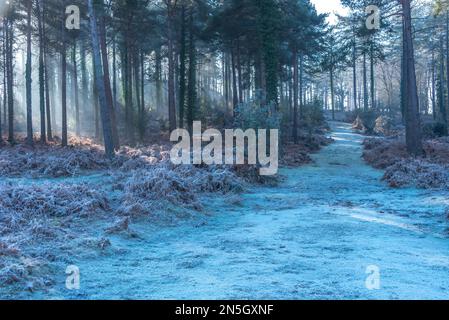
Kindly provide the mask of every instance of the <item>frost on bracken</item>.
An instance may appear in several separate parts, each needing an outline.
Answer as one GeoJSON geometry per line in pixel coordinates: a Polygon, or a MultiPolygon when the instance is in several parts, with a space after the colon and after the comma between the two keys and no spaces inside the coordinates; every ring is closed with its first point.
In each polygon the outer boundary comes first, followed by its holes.
{"type": "MultiPolygon", "coordinates": [[[[102,147],[87,139],[73,139],[69,140],[72,147],[59,147],[56,143],[44,146],[37,143],[33,149],[23,144],[1,147],[0,152],[0,177],[9,179],[0,180],[0,286],[7,285],[17,286],[18,290],[39,290],[52,285],[54,263],[71,263],[67,256],[69,248],[78,247],[82,250],[106,250],[113,245],[109,237],[133,234],[130,227],[134,218],[147,217],[157,222],[175,222],[195,214],[200,214],[211,193],[225,194],[234,202],[239,203],[238,195],[248,183],[277,183],[277,177],[261,177],[257,166],[244,165],[240,166],[174,166],[170,160],[170,145],[154,145],[146,147],[122,147],[113,160],[105,159],[102,147]],[[95,179],[85,179],[81,177],[91,172],[103,173],[95,179]],[[97,222],[100,226],[93,237],[91,228],[97,228],[97,222]],[[58,248],[57,256],[52,248],[58,248]]],[[[326,143],[314,135],[301,148],[311,150],[326,143]]],[[[309,160],[304,152],[299,157],[309,160]]]]}
{"type": "Polygon", "coordinates": [[[23,284],[30,290],[44,286],[48,281],[44,275],[49,276],[47,262],[55,259],[50,250],[37,249],[43,241],[50,246],[60,246],[81,236],[73,228],[73,224],[78,220],[89,218],[99,213],[105,213],[109,208],[108,201],[105,194],[85,184],[73,184],[45,183],[41,184],[18,185],[8,184],[0,185],[0,258],[0,285],[7,284],[23,284]]]}
{"type": "Polygon", "coordinates": [[[116,175],[116,189],[122,191],[123,195],[122,205],[119,210],[120,213],[126,215],[153,214],[157,211],[166,208],[167,203],[174,205],[181,206],[197,210],[201,210],[201,202],[198,196],[201,193],[211,193],[216,192],[225,193],[242,191],[243,185],[242,180],[227,168],[215,167],[173,166],[168,163],[162,165],[154,166],[150,169],[138,169],[129,174],[120,174],[116,175]]]}
{"type": "Polygon", "coordinates": [[[72,147],[63,148],[56,145],[51,145],[45,146],[39,145],[34,148],[30,148],[22,144],[12,147],[0,148],[0,176],[15,177],[21,177],[25,176],[34,178],[41,177],[69,177],[83,174],[84,172],[100,170],[115,169],[132,170],[138,168],[144,168],[162,161],[169,161],[169,147],[156,145],[135,149],[126,147],[122,147],[113,161],[106,159],[101,146],[95,144],[91,141],[87,139],[78,139],[72,138],[71,143],[72,147]]]}
{"type": "Polygon", "coordinates": [[[60,177],[73,176],[87,170],[95,170],[108,167],[108,163],[104,156],[100,147],[87,142],[75,141],[71,141],[75,144],[73,148],[64,148],[53,145],[45,146],[38,146],[35,148],[30,148],[24,145],[20,145],[12,147],[0,148],[0,175],[14,177],[18,176],[41,177],[60,177]]]}
{"type": "Polygon", "coordinates": [[[449,190],[449,141],[445,138],[429,140],[425,141],[424,145],[425,153],[424,157],[416,159],[409,157],[403,138],[371,138],[364,141],[365,151],[363,156],[366,161],[377,168],[386,170],[384,180],[394,187],[414,186],[426,189],[442,189],[449,190]]]}

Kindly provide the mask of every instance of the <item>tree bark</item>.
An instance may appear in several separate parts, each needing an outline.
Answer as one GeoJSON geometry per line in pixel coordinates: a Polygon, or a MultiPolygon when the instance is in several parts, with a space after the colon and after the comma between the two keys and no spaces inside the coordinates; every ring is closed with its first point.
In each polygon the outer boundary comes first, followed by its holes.
{"type": "Polygon", "coordinates": [[[186,10],[185,5],[182,5],[181,12],[181,28],[180,51],[180,59],[179,82],[179,107],[178,105],[179,111],[179,127],[182,128],[184,127],[184,120],[185,115],[184,113],[185,109],[186,93],[186,23],[185,14],[186,10]]]}
{"type": "Polygon", "coordinates": [[[367,77],[366,58],[366,53],[363,53],[363,91],[364,101],[363,99],[364,105],[364,111],[368,111],[369,106],[368,105],[368,92],[367,77]]]}
{"type": "Polygon", "coordinates": [[[298,91],[299,87],[298,62],[298,55],[296,49],[293,54],[293,139],[295,144],[299,143],[298,142],[298,100],[299,96],[298,91]]]}
{"type": "MultiPolygon", "coordinates": [[[[5,127],[7,120],[6,116],[7,114],[8,97],[7,88],[7,45],[6,28],[6,24],[5,22],[3,27],[5,31],[3,33],[3,52],[2,56],[4,69],[3,76],[3,86],[4,90],[3,97],[3,124],[5,127]]],[[[0,138],[2,136],[3,132],[3,130],[0,134],[0,138]]]]}
{"type": "Polygon", "coordinates": [[[371,99],[371,107],[374,111],[376,109],[375,100],[375,80],[374,57],[374,52],[373,43],[371,43],[370,48],[370,79],[371,99]]]}
{"type": "Polygon", "coordinates": [[[67,117],[67,56],[66,39],[66,35],[65,22],[63,19],[61,27],[62,38],[61,61],[61,93],[62,103],[61,102],[62,109],[62,146],[65,147],[68,145],[68,140],[67,117]]]}
{"type": "Polygon", "coordinates": [[[233,108],[234,112],[238,105],[239,100],[238,98],[237,79],[235,61],[235,57],[234,50],[232,50],[231,54],[232,74],[232,84],[233,104],[233,108]]]}
{"type": "Polygon", "coordinates": [[[33,139],[32,113],[32,78],[31,80],[32,72],[32,55],[31,51],[32,47],[31,40],[32,28],[31,24],[32,8],[32,0],[27,0],[27,33],[26,40],[27,44],[26,73],[26,107],[27,129],[27,144],[32,146],[34,142],[33,139]]]}
{"type": "Polygon", "coordinates": [[[403,35],[403,50],[405,66],[404,70],[405,82],[405,103],[406,135],[407,149],[410,154],[416,156],[422,155],[424,152],[422,144],[421,124],[419,117],[419,107],[417,89],[415,67],[414,55],[413,36],[412,29],[411,8],[410,1],[406,0],[401,0],[403,12],[403,18],[404,24],[403,35]]]}
{"type": "Polygon", "coordinates": [[[332,66],[330,69],[330,81],[331,99],[332,116],[332,120],[335,120],[335,98],[334,81],[334,71],[332,66]]]}
{"type": "Polygon", "coordinates": [[[237,64],[238,84],[238,100],[240,104],[243,103],[243,92],[242,75],[242,71],[240,45],[240,41],[241,40],[237,39],[237,64]]]}
{"type": "Polygon", "coordinates": [[[191,8],[190,16],[189,21],[189,64],[188,87],[187,112],[187,126],[190,133],[192,134],[193,130],[193,124],[195,113],[197,97],[197,91],[196,84],[197,86],[196,77],[196,53],[195,40],[193,32],[193,25],[194,21],[193,12],[194,8],[191,8]]]}
{"type": "Polygon", "coordinates": [[[357,64],[356,53],[357,55],[356,48],[356,39],[354,35],[353,40],[353,48],[352,52],[353,68],[353,89],[354,109],[357,110],[358,110],[357,98],[357,64]]]}
{"type": "Polygon", "coordinates": [[[101,53],[103,65],[104,80],[104,84],[107,102],[108,106],[110,110],[110,114],[114,144],[115,150],[119,150],[120,146],[120,142],[119,138],[115,111],[114,106],[114,100],[112,91],[111,87],[109,65],[109,57],[107,49],[106,38],[106,30],[104,12],[102,12],[102,16],[100,19],[99,26],[100,30],[99,34],[101,47],[101,53]]]}
{"type": "Polygon", "coordinates": [[[432,115],[434,120],[436,120],[436,82],[435,68],[436,66],[434,49],[432,49],[432,81],[432,115]]]}
{"type": "MultiPolygon", "coordinates": [[[[447,76],[449,77],[449,15],[449,11],[447,11],[446,16],[446,66],[447,76]]],[[[448,136],[448,119],[447,114],[448,114],[446,105],[444,105],[443,108],[444,112],[443,113],[443,122],[445,126],[445,130],[444,134],[448,136]]],[[[447,90],[449,90],[449,78],[446,80],[447,90]]]]}
{"type": "Polygon", "coordinates": [[[88,0],[88,8],[90,19],[91,37],[93,52],[93,56],[94,70],[100,105],[100,112],[102,121],[103,135],[105,147],[105,153],[108,158],[114,158],[114,145],[110,109],[107,104],[107,98],[106,96],[104,78],[101,57],[99,37],[95,11],[93,5],[93,0],[88,0]]]}
{"type": "Polygon", "coordinates": [[[160,49],[157,49],[155,53],[155,71],[156,93],[156,106],[158,113],[162,113],[163,98],[162,77],[162,59],[160,49]]]}
{"type": "Polygon", "coordinates": [[[46,132],[46,124],[45,105],[46,101],[45,92],[45,77],[44,54],[44,44],[45,40],[43,34],[43,21],[42,8],[40,4],[41,0],[37,0],[36,3],[37,12],[38,20],[39,44],[39,85],[40,107],[40,142],[45,144],[47,139],[46,132]]]}
{"type": "Polygon", "coordinates": [[[306,102],[303,96],[304,90],[304,58],[302,54],[301,54],[299,58],[299,110],[298,115],[299,119],[303,119],[304,105],[306,102]]]}
{"type": "Polygon", "coordinates": [[[78,78],[78,67],[76,55],[77,51],[77,48],[76,39],[74,39],[72,55],[73,73],[72,72],[73,77],[72,82],[73,91],[75,103],[75,119],[76,131],[76,135],[79,136],[81,135],[80,111],[79,97],[78,78]]]}
{"type": "Polygon", "coordinates": [[[446,105],[445,86],[445,82],[444,65],[445,57],[444,46],[443,42],[444,42],[443,36],[441,36],[440,41],[440,62],[439,66],[440,66],[438,83],[439,85],[438,92],[439,90],[439,108],[438,112],[437,119],[440,123],[444,125],[444,134],[447,135],[447,131],[446,110],[446,105]]]}
{"type": "Polygon", "coordinates": [[[173,22],[175,11],[175,5],[172,0],[167,0],[167,22],[168,44],[168,60],[169,64],[168,77],[168,105],[169,121],[170,131],[174,131],[177,126],[176,116],[175,81],[175,70],[174,47],[174,29],[173,22]]]}

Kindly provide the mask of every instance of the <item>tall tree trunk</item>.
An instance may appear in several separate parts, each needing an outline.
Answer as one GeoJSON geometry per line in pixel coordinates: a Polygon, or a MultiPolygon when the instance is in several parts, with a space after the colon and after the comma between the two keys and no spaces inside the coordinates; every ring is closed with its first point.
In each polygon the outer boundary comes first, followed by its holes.
{"type": "Polygon", "coordinates": [[[227,55],[223,50],[222,55],[222,72],[223,84],[222,93],[224,98],[224,102],[227,110],[229,107],[229,100],[228,81],[228,66],[227,55]]]}
{"type": "Polygon", "coordinates": [[[273,103],[278,108],[278,68],[279,62],[278,53],[276,28],[273,16],[277,14],[276,2],[273,0],[258,0],[260,15],[259,28],[260,28],[264,67],[265,67],[265,78],[267,101],[269,103],[273,103]]]}
{"type": "Polygon", "coordinates": [[[36,3],[38,23],[39,41],[39,85],[40,107],[40,143],[46,143],[46,129],[45,106],[45,80],[44,51],[44,47],[43,26],[43,18],[41,4],[40,5],[41,0],[37,0],[36,3]]]}
{"type": "Polygon", "coordinates": [[[335,120],[335,98],[334,81],[334,71],[332,66],[330,69],[330,81],[331,99],[332,116],[332,120],[336,121],[335,120]]]}
{"type": "Polygon", "coordinates": [[[60,94],[60,87],[57,86],[60,82],[60,73],[57,72],[56,67],[56,60],[51,66],[50,72],[51,72],[52,77],[48,77],[47,81],[49,81],[51,104],[51,125],[55,133],[58,130],[56,118],[56,114],[57,98],[60,94]]]}
{"type": "MultiPolygon", "coordinates": [[[[3,77],[3,89],[2,102],[2,106],[0,106],[0,146],[3,145],[3,128],[2,124],[3,118],[2,120],[3,113],[5,110],[4,108],[2,113],[2,107],[3,109],[6,103],[6,92],[5,79],[6,79],[5,75],[6,73],[4,68],[3,77]]],[[[3,36],[2,46],[4,49],[4,45],[5,39],[3,36]]],[[[2,60],[4,56],[5,55],[2,55],[2,60]]],[[[6,65],[4,64],[3,64],[4,66],[6,65]]]]}
{"type": "Polygon", "coordinates": [[[133,145],[135,144],[135,127],[136,129],[135,120],[135,105],[134,80],[133,73],[134,65],[137,61],[134,61],[134,48],[131,48],[128,52],[128,61],[127,65],[128,69],[127,73],[128,79],[127,81],[128,87],[127,89],[129,102],[127,104],[129,110],[128,113],[128,117],[129,121],[128,126],[130,143],[133,145]]]}
{"type": "Polygon", "coordinates": [[[76,39],[74,39],[72,55],[73,73],[72,72],[73,77],[72,82],[73,91],[75,103],[75,119],[76,131],[76,135],[79,136],[81,135],[80,111],[79,97],[78,78],[78,66],[76,54],[77,52],[77,48],[76,39]]]}
{"type": "MultiPolygon", "coordinates": [[[[67,116],[67,64],[66,31],[65,22],[63,18],[61,28],[62,38],[61,61],[61,92],[62,104],[61,102],[62,110],[62,146],[65,147],[68,145],[68,139],[67,116]]],[[[64,2],[63,5],[64,8],[64,2]]]]}
{"type": "Polygon", "coordinates": [[[133,134],[132,129],[130,125],[131,112],[130,111],[132,104],[132,94],[129,90],[130,84],[129,85],[130,79],[130,69],[129,64],[130,64],[128,44],[128,36],[125,41],[126,41],[125,45],[121,49],[121,55],[122,77],[122,88],[124,101],[125,115],[125,126],[127,137],[131,142],[133,139],[133,134]]]}
{"type": "Polygon", "coordinates": [[[94,107],[94,121],[95,137],[96,141],[101,139],[100,126],[100,110],[99,101],[98,88],[96,83],[97,81],[95,77],[95,75],[92,82],[92,92],[94,107]]]}
{"type": "Polygon", "coordinates": [[[298,142],[298,100],[299,96],[298,91],[299,87],[298,56],[296,49],[293,54],[293,139],[295,144],[299,143],[298,142]]]}
{"type": "Polygon", "coordinates": [[[436,80],[435,69],[436,65],[434,49],[432,49],[432,92],[432,115],[434,120],[438,119],[437,118],[436,109],[436,80]]]}
{"type": "Polygon", "coordinates": [[[298,115],[299,119],[303,119],[304,110],[304,106],[306,102],[303,96],[304,90],[304,56],[301,54],[299,58],[299,113],[298,115]]]}
{"type": "Polygon", "coordinates": [[[189,23],[189,64],[188,87],[187,112],[187,124],[189,132],[192,134],[193,130],[193,124],[195,113],[197,97],[197,91],[196,87],[197,83],[196,78],[196,51],[194,35],[193,31],[194,25],[193,6],[191,9],[189,23]]]}
{"type": "Polygon", "coordinates": [[[88,81],[87,68],[86,56],[87,54],[86,46],[85,41],[81,42],[80,51],[80,59],[81,77],[81,81],[82,99],[83,105],[87,105],[89,103],[90,99],[90,93],[88,81]]]}
{"type": "Polygon", "coordinates": [[[142,113],[141,98],[141,94],[140,65],[140,61],[139,52],[138,54],[139,49],[136,49],[133,60],[134,64],[133,69],[134,81],[134,85],[135,97],[137,109],[137,114],[138,116],[136,125],[138,129],[139,140],[142,141],[144,137],[144,134],[142,124],[143,124],[142,119],[143,114],[142,113]]]}
{"type": "Polygon", "coordinates": [[[424,153],[422,142],[421,126],[419,116],[419,110],[417,89],[415,68],[414,51],[412,27],[411,10],[410,0],[401,0],[403,12],[403,22],[404,27],[403,31],[404,37],[403,50],[405,65],[404,71],[405,81],[405,91],[404,98],[405,102],[406,126],[406,139],[408,152],[412,155],[418,156],[424,153]]]}
{"type": "Polygon", "coordinates": [[[53,137],[52,128],[53,128],[52,123],[51,100],[50,102],[50,88],[49,77],[48,66],[49,62],[46,53],[45,44],[44,47],[44,71],[45,93],[45,99],[46,103],[45,108],[46,108],[47,136],[47,140],[49,141],[53,141],[53,137]]]}
{"type": "Polygon", "coordinates": [[[158,48],[155,53],[155,70],[156,92],[156,107],[158,111],[158,113],[162,113],[163,98],[162,87],[162,60],[160,48],[158,48]]]}
{"type": "Polygon", "coordinates": [[[368,93],[367,76],[366,57],[366,53],[363,53],[363,91],[364,101],[363,99],[364,105],[364,111],[368,111],[369,106],[368,105],[368,93]]]}
{"type": "Polygon", "coordinates": [[[233,110],[235,111],[236,107],[237,109],[239,99],[238,98],[237,79],[236,69],[235,62],[236,59],[235,58],[234,50],[233,49],[231,53],[232,75],[232,83],[233,103],[233,110]]]}
{"type": "Polygon", "coordinates": [[[140,119],[139,119],[142,132],[142,138],[143,140],[146,131],[146,127],[145,125],[146,121],[145,106],[145,55],[143,49],[141,49],[140,56],[140,85],[141,101],[140,106],[141,104],[141,115],[140,119]]]}
{"type": "Polygon", "coordinates": [[[102,121],[103,135],[106,155],[109,159],[114,157],[114,145],[110,109],[107,104],[107,98],[106,96],[104,78],[101,58],[100,45],[96,16],[92,1],[94,0],[88,0],[88,8],[90,19],[91,37],[93,52],[93,56],[94,70],[100,105],[100,112],[102,121]]]}
{"type": "Polygon", "coordinates": [[[61,91],[62,105],[61,103],[62,109],[62,146],[67,146],[68,144],[67,120],[67,78],[66,80],[67,74],[66,48],[65,43],[62,48],[61,59],[61,91]]]}
{"type": "MultiPolygon", "coordinates": [[[[446,81],[448,95],[449,95],[449,11],[447,11],[446,16],[446,65],[447,77],[448,77],[446,81]]],[[[443,108],[444,111],[443,116],[443,122],[445,125],[445,130],[444,134],[448,136],[448,119],[447,114],[448,116],[448,110],[446,105],[444,105],[443,108]]],[[[449,97],[448,96],[448,101],[449,101],[449,97]]]]}
{"type": "MultiPolygon", "coordinates": [[[[122,80],[124,97],[125,113],[125,127],[127,135],[128,140],[131,145],[134,145],[135,141],[135,137],[134,132],[135,128],[134,123],[133,93],[132,60],[132,49],[130,41],[130,36],[125,37],[125,44],[122,48],[121,52],[122,58],[122,80]]],[[[130,31],[128,29],[127,33],[128,35],[130,31]]]]}
{"type": "Polygon", "coordinates": [[[444,71],[445,57],[444,46],[443,42],[444,42],[443,36],[441,36],[440,41],[440,64],[438,84],[439,106],[438,114],[437,119],[440,123],[444,125],[444,134],[447,135],[447,130],[446,111],[446,107],[445,84],[445,75],[444,71]]]}
{"type": "Polygon", "coordinates": [[[118,110],[117,97],[117,66],[116,41],[114,37],[113,42],[113,54],[112,52],[113,58],[113,64],[112,62],[113,74],[112,76],[113,78],[112,90],[113,94],[113,107],[116,112],[118,110]]]}
{"type": "MultiPolygon", "coordinates": [[[[6,27],[6,23],[4,23],[3,42],[3,52],[2,56],[4,69],[3,72],[3,87],[4,91],[3,96],[3,124],[5,127],[7,120],[6,116],[7,114],[8,97],[7,88],[7,46],[6,27]]],[[[0,132],[0,136],[4,133],[2,132],[1,134],[0,132]]]]}
{"type": "Polygon", "coordinates": [[[353,64],[353,89],[354,109],[357,110],[358,110],[357,98],[357,61],[356,54],[357,56],[356,47],[356,39],[354,35],[353,40],[352,56],[353,64]]]}
{"type": "Polygon", "coordinates": [[[32,145],[34,144],[33,138],[32,115],[32,78],[31,80],[32,72],[32,55],[31,51],[32,47],[31,43],[32,39],[31,40],[32,28],[31,24],[32,8],[32,4],[33,6],[32,0],[27,0],[27,33],[26,40],[27,44],[26,73],[26,107],[27,129],[27,144],[32,145]]]}
{"type": "Polygon", "coordinates": [[[240,104],[243,103],[243,92],[242,75],[242,71],[240,45],[240,41],[241,40],[237,39],[237,64],[238,84],[238,100],[240,104]]]}
{"type": "Polygon", "coordinates": [[[371,107],[374,111],[376,107],[375,102],[375,80],[374,57],[374,47],[373,43],[371,43],[370,48],[370,79],[371,99],[371,107]]]}
{"type": "Polygon", "coordinates": [[[110,115],[114,145],[115,150],[118,150],[120,147],[120,143],[119,138],[116,118],[116,114],[114,108],[114,100],[111,87],[109,65],[109,57],[107,49],[106,37],[105,14],[103,9],[102,15],[100,19],[99,26],[100,30],[99,34],[100,40],[102,60],[103,64],[104,84],[106,97],[110,115]]]}
{"type": "Polygon", "coordinates": [[[175,7],[174,9],[175,4],[173,4],[171,0],[168,0],[167,9],[167,21],[168,43],[168,60],[169,64],[168,77],[168,105],[169,121],[170,131],[174,131],[177,127],[176,122],[176,116],[175,81],[175,75],[174,40],[174,23],[175,7]]]}
{"type": "Polygon", "coordinates": [[[179,107],[178,105],[179,111],[179,127],[182,128],[184,127],[184,118],[186,91],[186,21],[185,14],[186,10],[185,5],[182,5],[181,12],[181,28],[180,51],[180,59],[179,82],[179,107]]]}
{"type": "Polygon", "coordinates": [[[8,141],[11,145],[15,143],[14,134],[14,89],[13,82],[14,84],[13,55],[13,37],[14,39],[13,30],[13,23],[9,19],[5,19],[5,28],[7,48],[6,52],[7,62],[6,69],[7,67],[7,85],[8,107],[8,141]]]}

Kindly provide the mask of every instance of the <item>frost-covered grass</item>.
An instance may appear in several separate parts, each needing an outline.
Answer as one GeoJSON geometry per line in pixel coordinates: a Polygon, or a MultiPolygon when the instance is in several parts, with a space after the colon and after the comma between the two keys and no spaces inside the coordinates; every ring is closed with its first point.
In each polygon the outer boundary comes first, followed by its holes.
{"type": "MultiPolygon", "coordinates": [[[[63,158],[71,159],[76,158],[81,154],[95,155],[96,151],[61,149],[48,146],[54,153],[38,166],[22,166],[20,172],[27,172],[31,177],[48,177],[45,179],[21,179],[8,178],[0,182],[0,285],[16,286],[20,290],[35,290],[44,289],[52,284],[52,275],[51,266],[65,258],[63,246],[71,247],[76,243],[84,243],[99,250],[103,250],[111,245],[108,236],[122,232],[130,233],[129,226],[135,219],[150,218],[157,223],[166,221],[176,222],[194,212],[201,213],[204,195],[212,193],[237,193],[243,190],[246,181],[236,175],[232,168],[215,167],[174,166],[164,159],[166,153],[155,148],[141,149],[123,148],[113,163],[101,162],[99,166],[88,166],[83,168],[101,170],[103,174],[94,179],[82,179],[61,176],[84,173],[81,171],[66,170],[64,174],[50,175],[59,179],[48,178],[49,167],[61,170],[62,164],[70,169],[70,165],[64,163],[63,158]],[[101,221],[101,225],[110,225],[99,230],[100,238],[85,226],[101,221]]],[[[45,158],[44,151],[48,147],[42,147],[44,150],[34,151],[34,161],[45,158]]]]}
{"type": "Polygon", "coordinates": [[[21,289],[36,290],[51,286],[52,272],[50,266],[64,258],[63,249],[66,245],[72,246],[76,243],[95,243],[90,246],[103,250],[110,246],[109,236],[123,232],[130,234],[129,226],[136,219],[147,218],[157,223],[176,222],[194,212],[200,215],[203,205],[203,196],[211,193],[236,194],[243,190],[245,182],[228,168],[210,167],[172,166],[167,162],[131,170],[110,170],[111,177],[104,177],[102,181],[73,182],[69,179],[56,182],[49,180],[28,180],[24,183],[18,184],[12,182],[0,183],[0,285],[14,285],[21,289]],[[101,225],[110,225],[96,231],[97,235],[91,233],[86,226],[102,221],[101,225]]]}
{"type": "Polygon", "coordinates": [[[32,148],[23,143],[12,146],[6,145],[0,147],[0,176],[7,177],[23,177],[38,178],[45,177],[54,178],[78,176],[90,171],[109,170],[120,169],[126,171],[147,167],[161,162],[165,162],[169,160],[169,145],[153,145],[146,147],[131,148],[129,147],[122,147],[112,161],[108,160],[104,155],[103,147],[86,138],[78,138],[72,137],[69,142],[70,147],[62,147],[58,144],[54,142],[44,145],[37,143],[32,148]]]}
{"type": "Polygon", "coordinates": [[[162,211],[166,206],[166,202],[175,205],[200,211],[202,206],[199,196],[206,193],[226,193],[239,192],[243,190],[243,181],[227,168],[213,167],[177,166],[172,166],[169,164],[164,164],[148,169],[137,169],[130,174],[126,173],[120,173],[115,176],[116,183],[115,188],[123,193],[122,205],[119,209],[120,214],[130,215],[153,214],[158,211],[162,211]]]}
{"type": "MultiPolygon", "coordinates": [[[[251,184],[277,185],[279,177],[261,177],[257,166],[174,166],[169,160],[170,145],[159,144],[143,147],[122,147],[112,161],[105,158],[103,148],[91,140],[70,138],[70,147],[60,147],[57,141],[42,146],[37,141],[33,149],[22,142],[14,146],[3,145],[0,150],[0,286],[10,286],[19,291],[46,290],[54,284],[55,264],[68,265],[73,258],[87,250],[98,250],[103,252],[112,246],[111,236],[124,237],[133,235],[133,225],[143,219],[158,225],[173,224],[195,215],[203,216],[206,201],[215,195],[222,195],[231,203],[238,204],[240,200],[239,194],[251,184]],[[69,252],[75,247],[79,247],[77,253],[69,252]]],[[[317,151],[331,141],[322,134],[314,133],[310,136],[305,134],[300,145],[287,145],[284,161],[285,166],[300,166],[310,161],[308,153],[317,151]]]]}
{"type": "Polygon", "coordinates": [[[95,170],[107,168],[108,164],[107,160],[105,159],[101,150],[94,148],[64,148],[53,146],[39,146],[33,149],[23,145],[12,147],[0,148],[0,176],[18,177],[22,176],[35,177],[62,177],[73,176],[87,170],[95,170]]]}
{"type": "Polygon", "coordinates": [[[44,244],[56,249],[64,243],[72,241],[80,236],[72,227],[77,221],[92,218],[99,214],[104,214],[110,207],[105,193],[86,184],[49,183],[39,184],[33,184],[21,185],[6,184],[0,185],[0,258],[0,285],[9,285],[18,284],[25,287],[29,290],[49,284],[48,262],[56,258],[51,250],[42,248],[44,244]]]}
{"type": "Polygon", "coordinates": [[[364,141],[365,150],[363,156],[368,163],[377,168],[386,170],[383,179],[393,187],[415,186],[426,189],[442,189],[449,190],[449,138],[443,138],[428,140],[424,142],[425,156],[418,158],[413,158],[408,155],[403,137],[395,137],[393,138],[369,138],[364,141]]]}

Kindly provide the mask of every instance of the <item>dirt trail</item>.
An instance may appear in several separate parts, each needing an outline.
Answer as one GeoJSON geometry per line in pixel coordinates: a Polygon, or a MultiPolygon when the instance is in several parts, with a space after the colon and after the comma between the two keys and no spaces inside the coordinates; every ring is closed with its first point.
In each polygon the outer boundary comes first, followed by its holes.
{"type": "Polygon", "coordinates": [[[75,292],[66,290],[64,268],[54,290],[48,293],[36,293],[26,298],[137,299],[380,299],[449,299],[449,239],[447,235],[448,222],[443,215],[449,204],[448,194],[413,189],[393,190],[380,181],[382,173],[367,166],[361,159],[361,136],[353,133],[348,125],[333,124],[335,143],[314,156],[315,164],[300,168],[283,170],[287,180],[276,188],[255,188],[243,196],[240,206],[226,204],[222,198],[211,196],[209,215],[202,220],[171,227],[156,227],[144,222],[132,226],[140,238],[112,237],[112,251],[101,256],[86,256],[73,261],[81,270],[81,289],[75,292]],[[381,289],[369,291],[365,286],[367,266],[376,265],[380,270],[381,289]]]}

